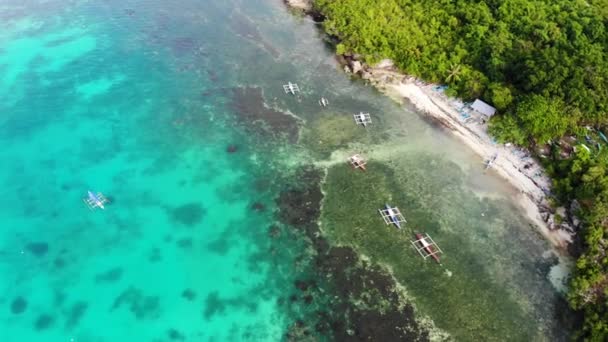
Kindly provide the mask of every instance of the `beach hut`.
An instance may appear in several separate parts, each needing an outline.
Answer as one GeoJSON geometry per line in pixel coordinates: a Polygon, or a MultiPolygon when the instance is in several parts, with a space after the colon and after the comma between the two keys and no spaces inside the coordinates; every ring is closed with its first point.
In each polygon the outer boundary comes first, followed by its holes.
{"type": "Polygon", "coordinates": [[[490,117],[494,115],[496,111],[496,109],[488,104],[478,99],[476,99],[471,106],[472,109],[481,114],[482,114],[487,117],[490,117]]]}

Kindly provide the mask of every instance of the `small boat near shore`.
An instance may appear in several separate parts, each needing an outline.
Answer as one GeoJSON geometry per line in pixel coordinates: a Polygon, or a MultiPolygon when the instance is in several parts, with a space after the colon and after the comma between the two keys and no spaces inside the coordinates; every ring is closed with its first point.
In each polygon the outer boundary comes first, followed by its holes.
{"type": "Polygon", "coordinates": [[[371,117],[369,113],[365,113],[361,112],[358,114],[354,114],[353,116],[355,121],[357,125],[360,125],[364,127],[372,123],[371,117]]]}
{"type": "Polygon", "coordinates": [[[401,229],[401,222],[405,223],[407,222],[397,207],[392,207],[388,204],[385,204],[385,207],[382,209],[378,209],[381,215],[387,225],[393,224],[399,229],[401,229]]]}
{"type": "Polygon", "coordinates": [[[363,171],[366,171],[366,166],[365,168],[366,163],[361,157],[359,154],[356,154],[348,158],[348,161],[353,168],[355,169],[359,169],[363,171]]]}
{"type": "Polygon", "coordinates": [[[415,240],[411,241],[411,242],[414,247],[418,252],[424,259],[431,257],[439,264],[441,264],[439,255],[443,253],[441,250],[428,234],[415,233],[415,240]]]}
{"type": "Polygon", "coordinates": [[[300,92],[300,89],[298,85],[294,83],[288,82],[288,84],[283,85],[283,88],[286,94],[290,94],[294,95],[299,92],[300,92]]]}

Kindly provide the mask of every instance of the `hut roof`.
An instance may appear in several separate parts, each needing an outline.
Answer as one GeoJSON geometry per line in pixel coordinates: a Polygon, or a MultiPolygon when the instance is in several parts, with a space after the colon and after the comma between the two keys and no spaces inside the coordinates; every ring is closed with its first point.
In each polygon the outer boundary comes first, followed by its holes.
{"type": "Polygon", "coordinates": [[[488,104],[478,99],[477,98],[471,106],[474,110],[488,117],[494,115],[496,111],[496,109],[488,104]]]}

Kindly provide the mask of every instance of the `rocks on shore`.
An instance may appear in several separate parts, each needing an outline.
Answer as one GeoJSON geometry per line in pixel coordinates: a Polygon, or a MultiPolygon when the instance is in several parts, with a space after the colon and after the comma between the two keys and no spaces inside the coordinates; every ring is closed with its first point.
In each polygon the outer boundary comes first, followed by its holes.
{"type": "Polygon", "coordinates": [[[368,81],[373,85],[381,89],[386,87],[387,85],[399,82],[403,79],[403,75],[398,72],[392,60],[388,59],[384,59],[375,65],[372,66],[368,65],[361,61],[362,56],[354,54],[347,54],[338,56],[338,60],[344,67],[344,71],[347,73],[359,76],[363,79],[368,81]]]}
{"type": "Polygon", "coordinates": [[[562,230],[570,234],[570,235],[574,235],[579,228],[581,224],[581,220],[575,215],[576,211],[572,210],[573,205],[570,205],[571,210],[568,210],[564,207],[560,207],[553,209],[549,207],[544,206],[540,206],[541,212],[541,217],[546,224],[550,230],[562,230]]]}
{"type": "Polygon", "coordinates": [[[286,4],[292,8],[301,10],[307,13],[309,13],[312,9],[313,8],[312,4],[312,0],[284,0],[286,4]]]}

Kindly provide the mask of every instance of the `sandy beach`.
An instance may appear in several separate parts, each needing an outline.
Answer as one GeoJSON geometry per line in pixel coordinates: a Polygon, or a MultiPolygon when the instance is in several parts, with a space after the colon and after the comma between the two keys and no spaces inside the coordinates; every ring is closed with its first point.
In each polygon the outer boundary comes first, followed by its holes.
{"type": "Polygon", "coordinates": [[[405,99],[413,104],[419,111],[428,115],[448,128],[455,136],[486,161],[494,159],[491,168],[518,190],[519,194],[515,200],[522,208],[531,221],[536,225],[541,233],[555,246],[564,250],[572,240],[572,232],[567,230],[567,226],[555,226],[552,222],[552,214],[548,212],[547,196],[550,192],[551,180],[544,172],[541,166],[527,151],[509,144],[499,144],[488,134],[486,119],[482,114],[473,111],[469,106],[458,99],[446,96],[442,87],[434,84],[428,84],[424,82],[397,72],[390,61],[386,60],[373,67],[368,67],[356,61],[351,61],[347,67],[351,72],[358,73],[363,78],[394,99],[401,102],[405,99]]]}

